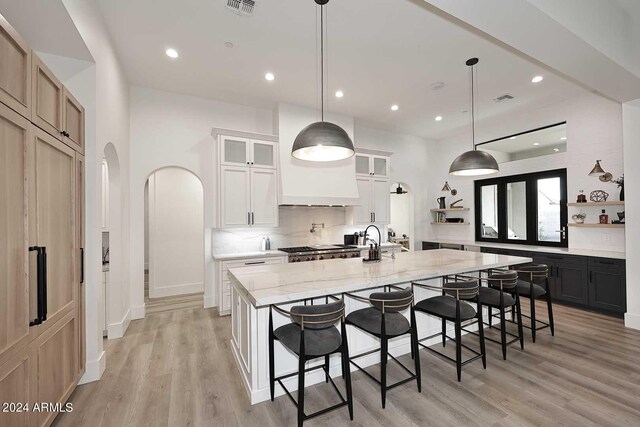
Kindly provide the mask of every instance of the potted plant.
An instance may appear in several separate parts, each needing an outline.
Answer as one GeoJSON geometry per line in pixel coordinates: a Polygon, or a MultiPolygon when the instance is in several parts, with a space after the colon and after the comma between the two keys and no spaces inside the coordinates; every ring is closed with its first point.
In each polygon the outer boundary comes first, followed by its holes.
{"type": "Polygon", "coordinates": [[[618,178],[611,181],[613,183],[618,185],[618,188],[620,188],[620,195],[619,199],[620,201],[624,201],[624,173],[622,176],[618,178]]]}

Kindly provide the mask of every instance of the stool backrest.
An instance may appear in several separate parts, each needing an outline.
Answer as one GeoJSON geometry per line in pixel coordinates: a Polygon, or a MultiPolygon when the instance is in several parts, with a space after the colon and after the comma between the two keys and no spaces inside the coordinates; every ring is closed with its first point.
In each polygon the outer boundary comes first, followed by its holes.
{"type": "Polygon", "coordinates": [[[513,270],[506,271],[500,272],[495,272],[488,277],[489,286],[500,289],[502,284],[502,289],[507,290],[513,289],[516,287],[518,278],[518,272],[513,270]]]}
{"type": "Polygon", "coordinates": [[[371,304],[377,309],[386,313],[399,312],[411,306],[413,299],[413,292],[410,288],[398,291],[372,293],[369,297],[371,304]]]}
{"type": "Polygon", "coordinates": [[[290,317],[293,322],[305,328],[312,329],[324,329],[332,326],[343,318],[344,314],[344,302],[341,298],[341,300],[327,304],[315,305],[305,305],[292,307],[290,311],[290,317]]]}
{"type": "Polygon", "coordinates": [[[532,264],[518,267],[518,278],[528,283],[531,281],[538,283],[543,282],[547,278],[548,274],[548,266],[543,264],[532,264]]]}
{"type": "Polygon", "coordinates": [[[479,284],[478,280],[465,280],[451,281],[451,280],[442,285],[446,288],[445,293],[451,296],[456,297],[463,300],[469,300],[474,298],[478,295],[479,291],[479,284]]]}

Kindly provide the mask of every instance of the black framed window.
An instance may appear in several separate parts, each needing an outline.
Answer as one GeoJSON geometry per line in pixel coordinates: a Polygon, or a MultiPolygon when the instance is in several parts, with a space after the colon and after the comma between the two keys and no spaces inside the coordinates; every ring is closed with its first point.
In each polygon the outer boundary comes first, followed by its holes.
{"type": "Polygon", "coordinates": [[[475,181],[475,211],[476,241],[567,247],[567,200],[566,169],[555,170],[475,181]]]}

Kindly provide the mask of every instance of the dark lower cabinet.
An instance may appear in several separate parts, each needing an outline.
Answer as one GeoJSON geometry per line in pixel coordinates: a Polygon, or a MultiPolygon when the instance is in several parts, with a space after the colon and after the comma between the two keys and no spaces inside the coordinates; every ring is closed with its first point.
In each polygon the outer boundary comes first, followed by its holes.
{"type": "Polygon", "coordinates": [[[609,312],[622,313],[626,312],[626,273],[624,260],[581,256],[522,251],[499,248],[488,248],[482,247],[482,252],[516,256],[531,257],[536,264],[546,264],[549,268],[549,287],[552,298],[556,301],[569,303],[609,312]]]}
{"type": "Polygon", "coordinates": [[[619,260],[596,258],[589,258],[589,305],[595,308],[623,313],[626,312],[626,271],[624,261],[619,260]]]}
{"type": "Polygon", "coordinates": [[[429,250],[440,249],[440,244],[435,242],[422,241],[422,250],[429,250]]]}

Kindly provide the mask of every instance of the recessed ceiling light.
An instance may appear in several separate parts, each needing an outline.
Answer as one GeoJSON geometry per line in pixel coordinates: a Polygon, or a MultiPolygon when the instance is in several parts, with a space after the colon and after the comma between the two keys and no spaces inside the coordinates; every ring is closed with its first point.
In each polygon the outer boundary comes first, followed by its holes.
{"type": "Polygon", "coordinates": [[[435,90],[439,90],[443,88],[444,88],[445,84],[444,82],[436,82],[432,84],[431,85],[431,89],[435,91],[435,90]]]}
{"type": "Polygon", "coordinates": [[[539,75],[534,77],[533,77],[531,81],[533,82],[531,83],[538,83],[542,81],[543,81],[544,77],[539,75]]]}
{"type": "Polygon", "coordinates": [[[441,116],[436,116],[435,119],[435,121],[442,121],[443,117],[441,116]]]}
{"type": "Polygon", "coordinates": [[[273,81],[275,79],[275,75],[273,73],[269,72],[268,71],[265,75],[265,79],[268,81],[273,81]]]}
{"type": "Polygon", "coordinates": [[[235,45],[231,42],[228,41],[224,43],[224,46],[228,48],[233,48],[234,46],[235,45]]]}
{"type": "Polygon", "coordinates": [[[508,139],[513,140],[517,138],[516,136],[513,136],[508,139]]]}
{"type": "Polygon", "coordinates": [[[554,148],[553,150],[554,152],[558,152],[561,150],[558,148],[554,148]]]}
{"type": "Polygon", "coordinates": [[[397,111],[399,108],[399,106],[394,104],[394,105],[391,106],[391,110],[393,111],[397,111]]]}
{"type": "Polygon", "coordinates": [[[563,141],[567,140],[567,137],[562,137],[559,139],[563,141]]]}
{"type": "Polygon", "coordinates": [[[541,144],[538,142],[533,143],[534,146],[538,146],[541,144]]]}
{"type": "Polygon", "coordinates": [[[342,98],[344,95],[343,91],[339,90],[337,92],[336,90],[335,96],[338,98],[342,98]]]}
{"type": "Polygon", "coordinates": [[[178,53],[175,49],[171,48],[167,48],[165,52],[168,57],[173,58],[173,59],[178,58],[179,54],[178,53]]]}

